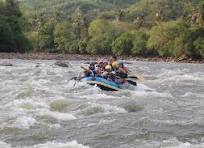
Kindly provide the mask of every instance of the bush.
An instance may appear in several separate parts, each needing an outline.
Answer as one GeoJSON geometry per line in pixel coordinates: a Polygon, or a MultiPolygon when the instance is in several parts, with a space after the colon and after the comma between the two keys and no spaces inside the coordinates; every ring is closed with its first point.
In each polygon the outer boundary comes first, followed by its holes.
{"type": "Polygon", "coordinates": [[[200,28],[194,27],[196,28],[191,28],[191,33],[188,39],[188,49],[187,51],[188,55],[194,58],[200,58],[201,56],[201,52],[199,51],[203,49],[201,49],[202,45],[202,40],[204,37],[204,28],[200,28]]]}
{"type": "Polygon", "coordinates": [[[79,53],[79,49],[78,42],[77,41],[73,41],[69,46],[69,53],[77,53],[78,54],[79,53]]]}
{"type": "Polygon", "coordinates": [[[5,1],[0,1],[0,51],[3,52],[24,52],[30,49],[31,47],[30,43],[29,42],[25,37],[22,31],[21,24],[22,19],[20,10],[18,6],[18,3],[14,0],[7,0],[5,1]]]}
{"type": "Polygon", "coordinates": [[[203,37],[199,37],[198,39],[193,42],[193,44],[195,47],[195,49],[203,59],[204,57],[204,38],[203,37]]]}
{"type": "Polygon", "coordinates": [[[81,54],[82,54],[86,53],[87,43],[87,41],[86,40],[82,40],[78,42],[78,49],[81,54]]]}
{"type": "Polygon", "coordinates": [[[98,54],[106,54],[111,53],[111,44],[115,37],[115,31],[113,26],[112,23],[109,22],[101,19],[98,19],[92,22],[91,23],[88,31],[90,40],[89,41],[87,48],[87,52],[89,53],[98,54]]]}
{"type": "Polygon", "coordinates": [[[146,34],[142,32],[137,31],[139,32],[134,32],[133,37],[133,48],[131,49],[131,53],[134,55],[145,55],[149,54],[149,52],[146,47],[147,42],[147,38],[148,39],[146,34]]]}
{"type": "Polygon", "coordinates": [[[73,46],[74,39],[74,35],[72,34],[72,30],[71,26],[72,27],[70,23],[66,22],[61,22],[63,23],[59,23],[55,26],[54,35],[54,39],[55,47],[62,52],[67,53],[69,53],[70,52],[70,48],[72,48],[71,51],[72,53],[74,49],[73,47],[70,46],[73,46]]]}
{"type": "Polygon", "coordinates": [[[54,46],[54,24],[52,23],[46,23],[44,24],[39,28],[38,33],[38,47],[41,49],[53,48],[54,46]]]}
{"type": "Polygon", "coordinates": [[[1,17],[0,15],[0,50],[1,52],[12,51],[12,47],[13,47],[15,43],[14,38],[14,34],[10,25],[6,21],[5,17],[1,17]]]}
{"type": "Polygon", "coordinates": [[[112,44],[112,49],[113,53],[114,53],[118,55],[126,54],[126,55],[130,54],[131,49],[133,48],[132,35],[128,33],[123,33],[117,38],[116,39],[112,44]]]}
{"type": "Polygon", "coordinates": [[[187,44],[190,33],[189,28],[186,26],[187,25],[180,20],[176,20],[178,21],[173,21],[162,23],[161,24],[161,25],[153,27],[152,28],[149,33],[150,37],[147,44],[148,48],[152,49],[157,50],[160,56],[169,56],[178,57],[182,55],[183,54],[187,54],[187,52],[186,52],[188,48],[187,44]]]}

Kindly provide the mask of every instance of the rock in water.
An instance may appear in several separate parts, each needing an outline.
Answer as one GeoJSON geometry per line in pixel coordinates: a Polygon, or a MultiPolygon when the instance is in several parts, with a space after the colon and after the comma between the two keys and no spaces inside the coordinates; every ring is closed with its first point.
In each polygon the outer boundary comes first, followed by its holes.
{"type": "Polygon", "coordinates": [[[0,66],[13,66],[13,64],[9,63],[5,63],[7,62],[3,63],[0,63],[0,66]]]}
{"type": "Polygon", "coordinates": [[[61,67],[69,67],[71,65],[67,62],[63,61],[58,61],[54,64],[61,67]]]}

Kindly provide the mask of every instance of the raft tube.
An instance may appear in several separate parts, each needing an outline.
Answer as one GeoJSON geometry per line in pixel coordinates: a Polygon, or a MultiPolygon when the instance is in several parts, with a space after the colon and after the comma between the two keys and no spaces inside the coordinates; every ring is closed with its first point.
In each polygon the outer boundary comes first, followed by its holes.
{"type": "Polygon", "coordinates": [[[120,85],[112,81],[110,81],[104,78],[100,77],[86,77],[82,79],[82,81],[86,81],[88,83],[86,84],[95,85],[98,87],[103,90],[110,91],[117,91],[121,90],[120,85]]]}

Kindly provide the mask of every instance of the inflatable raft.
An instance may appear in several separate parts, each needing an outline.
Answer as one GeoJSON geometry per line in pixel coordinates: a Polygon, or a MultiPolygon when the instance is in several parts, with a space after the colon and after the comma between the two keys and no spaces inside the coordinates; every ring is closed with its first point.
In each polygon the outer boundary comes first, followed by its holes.
{"type": "Polygon", "coordinates": [[[104,78],[100,77],[86,77],[82,79],[82,81],[86,81],[88,83],[86,84],[95,85],[98,87],[103,90],[110,91],[119,91],[119,90],[127,88],[127,90],[129,86],[128,82],[127,84],[124,84],[120,85],[112,81],[110,81],[104,78]]]}

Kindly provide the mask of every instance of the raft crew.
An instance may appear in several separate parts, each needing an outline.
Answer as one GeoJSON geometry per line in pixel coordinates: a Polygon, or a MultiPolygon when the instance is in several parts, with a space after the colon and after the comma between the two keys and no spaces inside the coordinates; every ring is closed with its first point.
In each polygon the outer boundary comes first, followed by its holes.
{"type": "Polygon", "coordinates": [[[117,61],[117,57],[116,56],[112,56],[109,63],[107,59],[98,60],[98,62],[93,63],[89,63],[89,67],[81,66],[81,67],[84,71],[84,77],[90,76],[94,77],[99,76],[111,81],[118,83],[125,83],[128,76],[129,71],[127,67],[125,67],[123,62],[121,61],[117,61]]]}

